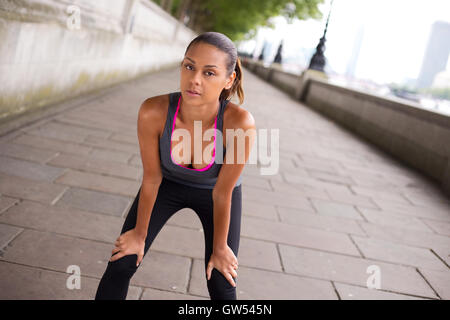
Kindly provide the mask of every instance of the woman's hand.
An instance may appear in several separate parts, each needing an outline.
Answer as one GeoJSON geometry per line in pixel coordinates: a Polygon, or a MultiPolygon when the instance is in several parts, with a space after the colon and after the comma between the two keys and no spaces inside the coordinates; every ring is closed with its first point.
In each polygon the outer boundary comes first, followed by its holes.
{"type": "Polygon", "coordinates": [[[212,254],[208,263],[206,272],[207,274],[207,279],[210,280],[213,268],[215,268],[222,273],[225,277],[230,283],[232,285],[236,288],[236,285],[233,278],[237,278],[237,272],[235,271],[238,267],[238,261],[234,253],[228,245],[222,249],[215,249],[212,254]]]}
{"type": "Polygon", "coordinates": [[[135,229],[131,229],[118,237],[115,243],[115,247],[112,251],[113,256],[110,259],[111,262],[119,259],[127,255],[133,254],[137,254],[137,259],[136,266],[139,266],[142,260],[144,255],[145,241],[145,237],[142,237],[135,229]],[[120,252],[116,254],[116,252],[120,252]]]}

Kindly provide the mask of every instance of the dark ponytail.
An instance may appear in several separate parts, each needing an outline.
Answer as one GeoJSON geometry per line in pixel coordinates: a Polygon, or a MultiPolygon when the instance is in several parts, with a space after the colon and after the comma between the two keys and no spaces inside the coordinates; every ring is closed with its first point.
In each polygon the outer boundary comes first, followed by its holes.
{"type": "Polygon", "coordinates": [[[239,101],[240,106],[244,102],[243,79],[242,66],[239,58],[237,54],[237,50],[233,42],[225,35],[221,33],[217,32],[206,32],[201,34],[191,41],[186,50],[185,53],[186,54],[191,46],[192,45],[200,42],[209,44],[214,46],[227,54],[228,57],[226,66],[227,70],[227,77],[231,76],[234,70],[236,72],[236,76],[232,85],[230,89],[223,89],[220,95],[219,100],[230,100],[234,94],[237,94],[239,101]]]}

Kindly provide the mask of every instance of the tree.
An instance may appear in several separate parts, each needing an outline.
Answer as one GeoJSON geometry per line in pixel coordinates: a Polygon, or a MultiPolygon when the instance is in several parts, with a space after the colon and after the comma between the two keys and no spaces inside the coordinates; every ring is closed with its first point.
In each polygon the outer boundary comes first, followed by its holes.
{"type": "Polygon", "coordinates": [[[289,20],[294,18],[303,19],[311,18],[318,19],[322,17],[317,5],[325,0],[181,0],[179,1],[174,1],[173,5],[177,9],[177,19],[185,14],[189,17],[188,26],[198,33],[209,31],[214,31],[224,33],[233,41],[238,41],[253,37],[256,33],[257,28],[261,26],[274,27],[270,20],[271,17],[280,16],[284,16],[289,20]],[[294,5],[291,10],[287,9],[290,4],[294,5]]]}

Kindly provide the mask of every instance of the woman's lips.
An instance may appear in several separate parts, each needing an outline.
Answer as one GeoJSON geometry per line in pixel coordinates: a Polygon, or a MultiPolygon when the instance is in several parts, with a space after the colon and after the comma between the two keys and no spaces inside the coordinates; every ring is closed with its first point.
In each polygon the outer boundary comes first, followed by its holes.
{"type": "Polygon", "coordinates": [[[190,95],[193,96],[199,96],[200,94],[195,93],[189,90],[185,91],[190,95]]]}

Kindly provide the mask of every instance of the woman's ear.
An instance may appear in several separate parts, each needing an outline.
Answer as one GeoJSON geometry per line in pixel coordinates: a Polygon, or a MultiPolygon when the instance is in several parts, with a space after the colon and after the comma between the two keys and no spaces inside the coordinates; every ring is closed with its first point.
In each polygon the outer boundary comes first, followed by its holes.
{"type": "Polygon", "coordinates": [[[229,80],[228,81],[226,87],[225,85],[225,89],[229,90],[229,88],[230,90],[232,86],[236,77],[236,71],[233,71],[232,75],[231,75],[229,80]]]}

